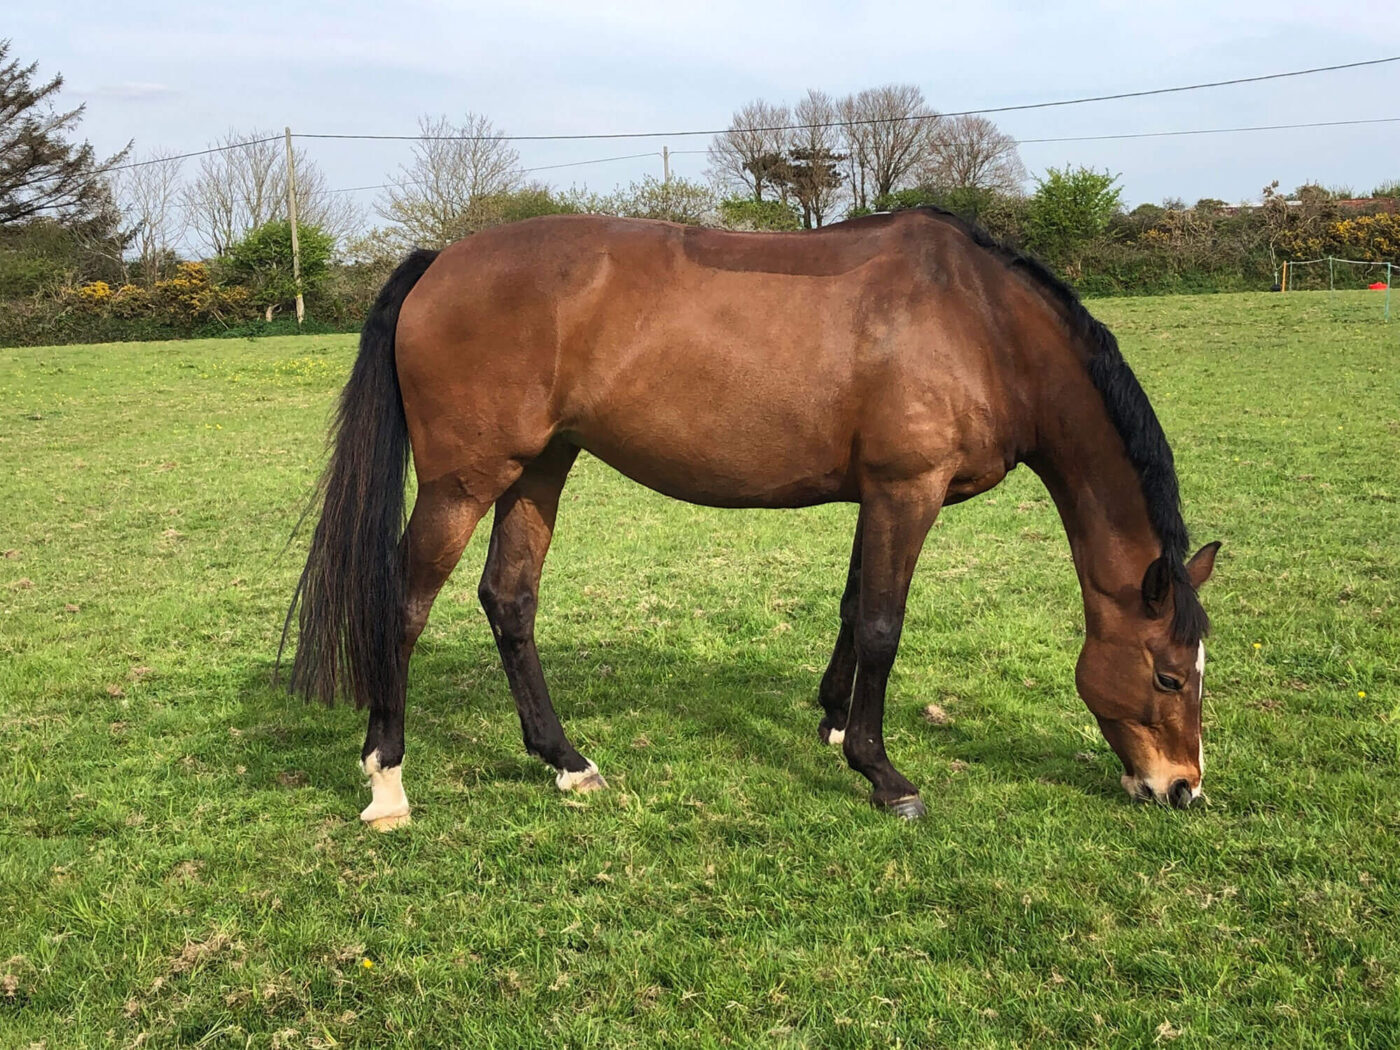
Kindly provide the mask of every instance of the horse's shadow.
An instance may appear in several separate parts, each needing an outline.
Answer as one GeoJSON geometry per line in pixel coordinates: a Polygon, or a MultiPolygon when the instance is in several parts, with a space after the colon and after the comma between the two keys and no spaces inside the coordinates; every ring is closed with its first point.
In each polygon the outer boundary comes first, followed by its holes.
{"type": "MultiPolygon", "coordinates": [[[[609,726],[622,722],[656,736],[704,735],[743,760],[814,792],[863,789],[863,782],[840,762],[817,761],[818,676],[801,667],[796,654],[748,649],[742,659],[710,660],[641,635],[625,635],[594,652],[567,645],[547,645],[540,653],[562,721],[586,755],[595,743],[572,728],[571,721],[609,726]],[[657,720],[667,721],[666,732],[657,732],[657,720]],[[656,696],[657,683],[664,683],[665,696],[656,696]]],[[[411,670],[408,716],[409,749],[448,756],[464,775],[479,780],[541,783],[540,762],[528,756],[515,733],[481,733],[482,722],[516,726],[516,714],[494,646],[453,632],[458,637],[421,642],[411,670]]],[[[316,776],[355,804],[362,785],[344,774],[345,763],[357,760],[365,715],[344,704],[328,711],[287,694],[285,664],[278,675],[271,658],[250,665],[239,685],[235,728],[241,737],[262,742],[239,759],[256,783],[316,776]]],[[[1051,741],[1024,728],[999,729],[994,735],[961,723],[931,726],[921,716],[921,706],[897,695],[887,711],[886,726],[896,761],[929,767],[928,756],[1009,782],[1036,780],[1107,798],[1117,796],[1112,756],[1101,749],[1084,754],[1081,742],[1069,736],[1051,741]]],[[[627,748],[626,741],[612,739],[612,750],[627,748]]]]}

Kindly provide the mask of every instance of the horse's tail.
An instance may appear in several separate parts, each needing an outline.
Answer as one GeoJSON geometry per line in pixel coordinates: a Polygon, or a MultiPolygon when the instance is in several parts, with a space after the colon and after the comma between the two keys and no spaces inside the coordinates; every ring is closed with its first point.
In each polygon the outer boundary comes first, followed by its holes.
{"type": "Polygon", "coordinates": [[[341,397],[333,427],[333,453],[320,485],[324,501],[309,553],[284,624],[283,647],[292,617],[299,611],[299,636],[289,684],[290,690],[331,705],[338,694],[348,695],[358,707],[398,704],[403,672],[401,650],[404,597],[406,588],[405,482],[409,456],[408,430],[395,365],[395,334],[401,305],[438,253],[416,250],[397,267],[378,295],[362,330],[358,355],[341,397]]]}

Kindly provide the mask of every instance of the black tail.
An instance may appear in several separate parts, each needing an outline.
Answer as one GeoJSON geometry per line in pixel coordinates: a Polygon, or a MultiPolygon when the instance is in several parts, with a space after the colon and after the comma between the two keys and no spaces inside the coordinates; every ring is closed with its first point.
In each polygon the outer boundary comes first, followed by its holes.
{"type": "Polygon", "coordinates": [[[299,610],[299,634],[289,689],[331,705],[339,693],[352,697],[357,707],[398,703],[402,685],[401,648],[406,579],[406,540],[404,536],[404,491],[409,455],[408,433],[395,364],[395,333],[402,303],[438,253],[417,249],[398,266],[378,295],[363,327],[358,356],[341,397],[333,428],[334,450],[320,486],[325,498],[305,566],[287,614],[287,625],[299,610]]]}

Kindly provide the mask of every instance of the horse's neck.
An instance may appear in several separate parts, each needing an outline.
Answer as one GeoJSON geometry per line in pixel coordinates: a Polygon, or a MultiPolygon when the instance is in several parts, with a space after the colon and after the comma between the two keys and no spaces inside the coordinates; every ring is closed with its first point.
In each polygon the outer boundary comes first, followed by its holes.
{"type": "Polygon", "coordinates": [[[1045,483],[1061,515],[1083,591],[1086,611],[1092,617],[1100,599],[1121,601],[1138,592],[1148,564],[1160,554],[1160,543],[1150,523],[1139,477],[1097,391],[1083,366],[1074,358],[1067,366],[1076,370],[1038,406],[1037,447],[1025,460],[1045,483]]]}

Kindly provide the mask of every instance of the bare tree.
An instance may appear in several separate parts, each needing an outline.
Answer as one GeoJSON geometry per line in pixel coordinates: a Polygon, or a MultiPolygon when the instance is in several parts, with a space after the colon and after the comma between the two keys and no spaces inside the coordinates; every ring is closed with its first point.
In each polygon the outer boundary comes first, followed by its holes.
{"type": "Polygon", "coordinates": [[[519,156],[486,116],[467,112],[462,124],[453,124],[447,117],[419,119],[421,138],[415,143],[413,162],[400,167],[400,176],[377,205],[378,214],[396,226],[404,242],[437,249],[493,223],[492,198],[518,190],[523,180],[519,156]]]}
{"type": "Polygon", "coordinates": [[[842,166],[852,206],[861,209],[869,208],[867,177],[869,169],[870,127],[861,121],[861,108],[855,95],[847,95],[837,103],[837,111],[842,122],[841,131],[846,158],[842,166]]]}
{"type": "MultiPolygon", "coordinates": [[[[201,159],[199,176],[184,191],[182,200],[190,226],[210,255],[221,255],[251,230],[286,214],[287,192],[285,147],[283,137],[260,129],[244,134],[231,131],[214,146],[222,149],[201,159]]],[[[338,241],[352,235],[362,224],[361,212],[352,200],[328,189],[324,174],[299,147],[292,150],[296,174],[299,225],[315,225],[338,241]]]]}
{"type": "Polygon", "coordinates": [[[848,158],[838,152],[842,140],[836,103],[823,92],[810,89],[793,109],[793,124],[800,125],[789,132],[787,140],[787,186],[802,213],[805,228],[820,227],[835,208],[845,188],[841,165],[848,158]]]}
{"type": "Polygon", "coordinates": [[[964,115],[940,121],[932,135],[928,161],[923,171],[923,181],[943,188],[987,190],[1010,195],[1019,195],[1028,176],[1020,158],[1015,140],[996,126],[991,120],[979,115],[964,115]]]}
{"type": "Polygon", "coordinates": [[[853,184],[856,206],[869,207],[870,200],[890,193],[927,162],[933,132],[941,119],[926,103],[920,89],[916,85],[896,84],[865,90],[843,102],[840,107],[847,138],[847,148],[855,167],[848,165],[848,177],[853,184]]]}
{"type": "Polygon", "coordinates": [[[135,250],[137,271],[142,282],[148,286],[155,282],[174,255],[186,229],[185,209],[181,206],[180,161],[164,151],[155,151],[139,165],[119,172],[114,181],[116,199],[131,238],[130,248],[135,250]]]}
{"type": "Polygon", "coordinates": [[[786,146],[785,132],[777,130],[793,122],[787,107],[770,104],[760,99],[747,104],[733,114],[728,130],[714,137],[708,151],[710,179],[723,191],[739,191],[762,202],[765,188],[777,190],[782,178],[783,156],[786,146]]]}

